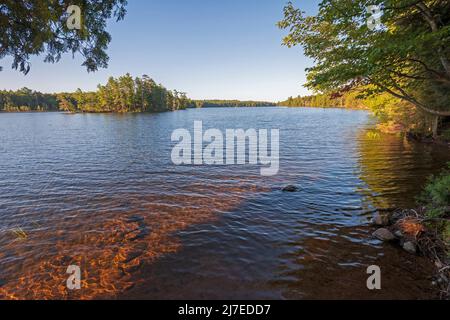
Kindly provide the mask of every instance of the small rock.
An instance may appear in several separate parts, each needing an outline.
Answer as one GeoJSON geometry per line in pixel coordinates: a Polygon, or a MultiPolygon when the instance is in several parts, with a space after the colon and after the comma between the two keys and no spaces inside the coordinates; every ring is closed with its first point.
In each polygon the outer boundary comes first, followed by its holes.
{"type": "Polygon", "coordinates": [[[399,230],[395,231],[394,235],[398,238],[403,238],[404,237],[403,233],[399,230]]]}
{"type": "Polygon", "coordinates": [[[387,215],[382,215],[378,213],[377,212],[372,221],[374,226],[385,226],[389,225],[389,217],[385,216],[387,215]]]}
{"type": "Polygon", "coordinates": [[[403,249],[408,252],[412,254],[416,254],[417,253],[417,249],[415,244],[413,242],[409,241],[408,241],[403,244],[403,249]]]}
{"type": "Polygon", "coordinates": [[[392,213],[389,218],[389,224],[393,224],[392,225],[397,223],[402,217],[402,212],[398,211],[397,211],[393,213],[392,213]]]}
{"type": "Polygon", "coordinates": [[[392,232],[387,229],[383,228],[379,229],[373,233],[373,236],[382,241],[392,241],[396,238],[395,237],[392,233],[392,232]]]}
{"type": "Polygon", "coordinates": [[[295,192],[299,191],[299,188],[297,186],[291,185],[289,185],[285,187],[281,190],[284,192],[295,192]]]}

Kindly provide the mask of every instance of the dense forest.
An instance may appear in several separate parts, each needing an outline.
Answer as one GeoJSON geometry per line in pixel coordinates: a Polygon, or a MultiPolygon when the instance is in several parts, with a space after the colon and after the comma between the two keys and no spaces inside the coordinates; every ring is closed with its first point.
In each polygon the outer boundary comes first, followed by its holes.
{"type": "Polygon", "coordinates": [[[25,88],[15,91],[0,91],[0,111],[14,112],[21,111],[52,111],[87,112],[93,113],[100,112],[116,112],[120,113],[131,112],[159,112],[180,110],[190,108],[233,107],[251,107],[274,106],[274,102],[227,100],[192,100],[187,97],[186,93],[175,90],[169,90],[146,75],[135,78],[127,74],[117,78],[111,77],[105,85],[99,85],[96,91],[86,92],[79,90],[68,93],[45,94],[25,88]]]}
{"type": "Polygon", "coordinates": [[[46,94],[31,90],[27,88],[23,88],[16,91],[0,91],[0,111],[16,112],[19,111],[57,111],[59,106],[58,102],[55,95],[51,94],[46,94]]]}
{"type": "Polygon", "coordinates": [[[367,108],[363,103],[362,99],[358,97],[358,93],[355,91],[341,95],[323,94],[319,94],[307,96],[290,97],[286,100],[278,103],[279,106],[296,107],[315,107],[326,108],[330,107],[337,108],[365,109],[367,108]]]}
{"type": "Polygon", "coordinates": [[[175,91],[170,91],[147,76],[134,78],[127,74],[118,78],[110,77],[106,85],[99,85],[96,92],[85,92],[78,90],[74,93],[61,93],[57,94],[57,99],[61,110],[75,112],[158,112],[179,110],[193,107],[193,102],[187,98],[186,93],[175,91]]]}
{"type": "Polygon", "coordinates": [[[219,100],[213,99],[215,100],[195,100],[195,106],[198,108],[222,107],[256,107],[273,106],[276,104],[272,102],[254,101],[250,101],[228,100],[219,100]]]}
{"type": "Polygon", "coordinates": [[[152,79],[145,75],[140,78],[132,78],[130,74],[116,78],[110,77],[106,85],[99,85],[96,92],[84,92],[79,89],[75,92],[71,93],[45,94],[25,88],[15,91],[0,91],[0,111],[6,111],[10,112],[19,111],[53,111],[88,112],[158,112],[178,110],[195,107],[195,103],[191,100],[187,98],[186,94],[175,90],[171,91],[156,82],[152,79]]]}

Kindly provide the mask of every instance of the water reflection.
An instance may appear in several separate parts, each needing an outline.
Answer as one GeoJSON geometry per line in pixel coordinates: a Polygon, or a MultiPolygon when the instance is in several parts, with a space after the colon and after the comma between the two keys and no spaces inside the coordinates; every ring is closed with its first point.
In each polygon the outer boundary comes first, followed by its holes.
{"type": "Polygon", "coordinates": [[[447,147],[430,144],[418,143],[399,136],[384,134],[380,134],[375,138],[369,134],[368,131],[362,130],[358,137],[361,157],[360,155],[361,178],[369,187],[367,196],[374,204],[378,208],[407,207],[414,207],[416,198],[420,193],[427,179],[431,174],[435,174],[444,168],[450,157],[450,153],[447,147]]]}

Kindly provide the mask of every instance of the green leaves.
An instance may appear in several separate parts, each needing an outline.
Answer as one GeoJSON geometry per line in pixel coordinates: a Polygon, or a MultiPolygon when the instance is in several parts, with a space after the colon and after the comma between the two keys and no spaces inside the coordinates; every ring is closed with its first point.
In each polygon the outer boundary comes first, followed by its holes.
{"type": "Polygon", "coordinates": [[[374,1],[370,4],[382,6],[384,13],[382,20],[383,26],[373,31],[368,28],[367,23],[368,13],[366,9],[367,2],[359,0],[322,0],[318,16],[308,17],[289,2],[284,9],[285,18],[278,23],[279,27],[289,31],[283,42],[287,46],[301,45],[306,55],[315,60],[315,67],[308,69],[308,87],[324,93],[345,90],[350,85],[358,86],[362,83],[370,83],[382,90],[411,103],[423,110],[433,114],[438,110],[441,115],[450,114],[450,69],[447,71],[446,65],[450,67],[450,47],[449,43],[450,5],[447,1],[374,1]]]}
{"type": "Polygon", "coordinates": [[[125,8],[127,4],[127,0],[66,0],[54,1],[50,0],[36,1],[27,0],[23,1],[5,0],[0,5],[0,59],[10,55],[13,59],[12,67],[26,74],[30,71],[29,61],[31,56],[45,53],[44,61],[54,63],[59,61],[63,53],[69,52],[81,54],[85,59],[83,64],[89,72],[107,67],[108,61],[106,50],[111,40],[110,35],[105,31],[107,19],[114,18],[118,21],[124,18],[126,12],[125,8]],[[69,30],[66,25],[67,16],[66,9],[71,5],[78,5],[82,10],[82,16],[83,26],[82,30],[69,30]]]}
{"type": "Polygon", "coordinates": [[[158,112],[183,109],[193,105],[193,102],[187,98],[185,93],[174,91],[170,91],[163,87],[147,76],[133,78],[129,73],[125,75],[117,78],[111,77],[105,85],[98,85],[96,92],[83,92],[80,90],[71,94],[62,94],[58,95],[60,106],[63,110],[75,112],[115,112],[119,113],[132,112],[158,112]]]}
{"type": "MultiPolygon", "coordinates": [[[[448,170],[444,170],[439,176],[431,178],[423,193],[421,197],[421,201],[426,205],[427,209],[428,215],[433,218],[439,217],[439,218],[447,216],[450,212],[450,173],[448,170]]],[[[450,163],[449,168],[450,170],[450,163]]]]}

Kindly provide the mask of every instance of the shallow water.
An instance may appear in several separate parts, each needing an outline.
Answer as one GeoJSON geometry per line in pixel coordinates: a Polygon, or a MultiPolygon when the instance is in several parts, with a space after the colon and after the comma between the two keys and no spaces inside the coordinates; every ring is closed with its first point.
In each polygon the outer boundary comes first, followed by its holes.
{"type": "Polygon", "coordinates": [[[216,298],[318,299],[363,298],[427,299],[435,297],[428,278],[432,269],[427,260],[412,257],[393,246],[383,244],[371,238],[368,223],[374,208],[414,207],[416,197],[427,176],[438,171],[450,157],[448,149],[411,143],[399,137],[366,135],[372,121],[366,112],[328,109],[246,108],[236,109],[221,108],[183,111],[152,115],[70,115],[59,113],[25,114],[0,114],[0,298],[36,298],[70,299],[111,298],[131,299],[216,298]],[[185,128],[193,132],[194,120],[202,120],[204,128],[280,129],[280,173],[272,177],[261,177],[258,166],[174,166],[171,161],[171,134],[174,129],[185,128]],[[367,266],[378,264],[382,270],[382,290],[374,292],[366,289],[367,266]],[[79,265],[82,271],[82,290],[70,292],[66,287],[68,265],[79,265]],[[289,184],[299,185],[302,189],[296,193],[284,193],[279,190],[289,184]],[[19,236],[14,231],[22,230],[26,236],[19,236]]]}

